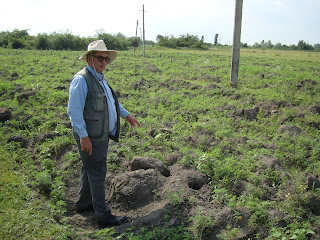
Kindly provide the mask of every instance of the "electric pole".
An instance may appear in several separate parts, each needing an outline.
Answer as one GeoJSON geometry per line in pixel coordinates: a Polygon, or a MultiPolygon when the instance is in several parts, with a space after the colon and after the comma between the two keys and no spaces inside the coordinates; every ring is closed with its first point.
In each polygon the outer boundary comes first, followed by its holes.
{"type": "Polygon", "coordinates": [[[136,32],[135,38],[134,49],[134,53],[137,46],[137,35],[138,25],[138,21],[137,19],[136,32]]]}
{"type": "Polygon", "coordinates": [[[142,9],[143,13],[143,56],[145,57],[145,27],[144,26],[145,26],[144,22],[145,24],[144,19],[144,3],[143,6],[143,11],[142,9]]]}
{"type": "Polygon", "coordinates": [[[242,16],[243,0],[236,0],[235,13],[234,27],[233,44],[232,59],[231,70],[231,74],[230,79],[232,86],[237,87],[238,81],[239,57],[240,59],[240,46],[241,28],[242,16]]]}

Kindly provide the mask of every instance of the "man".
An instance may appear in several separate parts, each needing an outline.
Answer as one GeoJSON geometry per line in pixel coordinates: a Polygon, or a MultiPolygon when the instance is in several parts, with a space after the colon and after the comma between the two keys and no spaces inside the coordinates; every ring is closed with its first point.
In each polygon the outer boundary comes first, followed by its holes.
{"type": "Polygon", "coordinates": [[[114,61],[117,56],[117,52],[113,50],[108,50],[103,40],[98,40],[89,44],[86,52],[79,59],[87,61],[87,66],[80,71],[74,76],[70,85],[68,108],[68,114],[70,118],[73,129],[73,134],[76,140],[82,162],[82,170],[80,184],[79,198],[76,204],[76,211],[79,213],[90,210],[94,210],[97,217],[98,223],[101,227],[116,225],[127,220],[127,216],[114,216],[106,202],[105,195],[106,160],[107,156],[109,138],[117,141],[119,140],[120,116],[129,122],[131,127],[141,124],[119,103],[117,98],[113,91],[107,83],[102,73],[105,69],[106,65],[114,61]]]}

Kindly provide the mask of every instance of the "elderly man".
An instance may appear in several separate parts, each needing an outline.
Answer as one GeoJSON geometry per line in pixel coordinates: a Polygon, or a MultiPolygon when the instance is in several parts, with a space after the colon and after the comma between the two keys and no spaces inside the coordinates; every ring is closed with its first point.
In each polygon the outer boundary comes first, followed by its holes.
{"type": "Polygon", "coordinates": [[[127,216],[114,216],[106,202],[105,195],[105,180],[107,168],[106,163],[109,138],[116,141],[119,141],[120,117],[125,119],[129,122],[131,127],[140,126],[139,122],[120,104],[114,92],[105,79],[102,73],[105,69],[107,65],[114,61],[117,56],[117,52],[113,50],[108,50],[103,40],[98,40],[89,44],[87,50],[82,56],[78,58],[87,62],[87,66],[77,73],[73,78],[71,83],[69,92],[68,113],[73,129],[73,134],[76,140],[82,162],[82,170],[80,184],[79,198],[76,204],[76,211],[79,213],[90,210],[94,210],[100,227],[117,225],[127,220],[127,216]]]}

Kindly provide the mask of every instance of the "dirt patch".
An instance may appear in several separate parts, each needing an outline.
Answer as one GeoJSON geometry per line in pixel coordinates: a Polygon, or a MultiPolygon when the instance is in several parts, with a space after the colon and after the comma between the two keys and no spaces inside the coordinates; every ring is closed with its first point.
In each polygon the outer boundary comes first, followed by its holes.
{"type": "MultiPolygon", "coordinates": [[[[268,236],[268,230],[263,225],[249,226],[252,215],[247,207],[238,207],[234,209],[214,203],[211,198],[213,189],[207,176],[192,168],[175,163],[169,167],[161,161],[151,157],[135,157],[128,164],[122,163],[123,166],[127,165],[127,172],[109,172],[106,181],[106,196],[107,202],[115,215],[127,215],[129,221],[114,228],[119,234],[124,233],[129,229],[136,233],[142,228],[167,227],[177,227],[183,225],[191,228],[194,224],[194,216],[204,216],[214,220],[214,225],[207,229],[201,239],[207,240],[218,239],[218,234],[227,234],[228,227],[237,228],[237,239],[253,239],[257,234],[264,239],[268,236]]],[[[78,186],[78,181],[80,173],[80,165],[78,171],[69,179],[67,195],[68,211],[65,221],[77,231],[85,232],[87,230],[95,231],[99,230],[93,210],[79,214],[75,213],[75,202],[77,198],[78,186]]],[[[269,169],[280,171],[282,167],[278,159],[265,156],[260,156],[256,162],[256,174],[262,174],[269,169]]],[[[266,213],[269,219],[274,219],[275,224],[280,227],[286,226],[286,214],[275,209],[271,209],[266,213]]],[[[315,215],[319,215],[319,198],[310,195],[304,206],[307,211],[311,211],[315,215]]],[[[241,180],[235,184],[234,193],[237,197],[248,194],[251,183],[241,180]]],[[[309,188],[320,188],[319,178],[310,174],[304,177],[309,188]]],[[[267,181],[262,183],[262,187],[267,192],[261,197],[267,200],[272,198],[273,183],[267,181]]],[[[173,158],[180,158],[176,154],[173,158]]]]}
{"type": "Polygon", "coordinates": [[[281,125],[278,130],[278,132],[282,133],[286,133],[285,132],[289,134],[289,136],[291,136],[301,134],[306,134],[302,129],[296,126],[292,125],[281,125]]]}
{"type": "Polygon", "coordinates": [[[257,120],[257,116],[259,112],[259,108],[257,107],[250,109],[239,109],[234,112],[233,115],[237,121],[238,120],[240,120],[238,119],[244,117],[244,118],[250,121],[257,120]]]}
{"type": "Polygon", "coordinates": [[[1,108],[0,111],[0,122],[4,122],[8,120],[12,117],[12,113],[10,109],[8,108],[1,108]]]}
{"type": "MultiPolygon", "coordinates": [[[[180,226],[182,223],[187,224],[191,224],[190,217],[199,210],[200,206],[205,212],[210,206],[211,187],[208,185],[209,179],[205,175],[191,168],[176,164],[168,167],[164,165],[161,161],[154,158],[142,157],[135,157],[129,164],[127,172],[121,173],[108,173],[106,184],[106,199],[114,214],[119,215],[127,215],[130,221],[115,228],[120,233],[133,226],[138,230],[142,227],[163,226],[180,226]],[[169,213],[170,217],[169,222],[164,216],[169,213]]],[[[80,215],[75,212],[75,203],[77,198],[78,188],[78,181],[80,173],[80,166],[77,173],[73,175],[68,184],[67,198],[68,206],[67,223],[71,225],[75,228],[89,229],[93,230],[98,229],[93,211],[84,213],[80,215]]]]}

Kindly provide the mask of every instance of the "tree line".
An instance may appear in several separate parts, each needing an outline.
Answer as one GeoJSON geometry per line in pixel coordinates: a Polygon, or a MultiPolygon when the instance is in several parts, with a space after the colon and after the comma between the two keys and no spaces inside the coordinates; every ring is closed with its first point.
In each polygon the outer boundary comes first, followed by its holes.
{"type": "MultiPolygon", "coordinates": [[[[16,29],[12,31],[0,31],[0,47],[14,49],[32,49],[45,50],[49,49],[56,50],[81,50],[86,49],[89,43],[97,39],[101,39],[105,41],[109,49],[123,50],[127,50],[132,47],[138,47],[142,45],[142,41],[140,37],[127,37],[120,33],[114,35],[102,32],[97,33],[95,37],[81,37],[72,35],[69,31],[64,32],[42,33],[35,36],[29,35],[28,30],[20,30],[16,29]]],[[[156,38],[156,42],[152,41],[146,41],[145,45],[155,45],[170,48],[189,48],[206,50],[210,47],[216,46],[219,47],[227,46],[218,42],[218,38],[219,34],[215,34],[214,43],[208,43],[204,42],[204,37],[199,38],[198,36],[186,34],[179,37],[158,35],[156,38]]],[[[299,50],[320,51],[320,44],[311,45],[302,40],[299,41],[297,45],[284,45],[280,43],[274,44],[269,40],[265,42],[264,40],[260,43],[254,43],[251,47],[246,43],[241,43],[241,48],[257,48],[266,49],[289,50],[299,50]]]]}
{"type": "Polygon", "coordinates": [[[273,44],[270,40],[268,41],[264,41],[264,40],[260,43],[255,42],[253,46],[251,46],[251,47],[246,44],[241,44],[241,47],[246,48],[256,48],[267,49],[286,50],[305,50],[316,51],[320,51],[320,43],[315,44],[313,45],[309,44],[303,40],[300,40],[297,45],[291,44],[293,45],[286,45],[279,43],[273,44]]]}
{"type": "Polygon", "coordinates": [[[13,30],[12,32],[4,31],[0,32],[0,47],[14,49],[29,49],[46,50],[50,49],[55,50],[81,50],[86,49],[89,43],[97,39],[103,39],[106,43],[109,49],[127,50],[131,47],[139,46],[142,42],[140,38],[133,37],[127,38],[123,34],[119,33],[115,35],[104,33],[99,33],[94,37],[81,37],[72,35],[70,32],[56,32],[49,34],[43,33],[36,36],[29,35],[27,30],[13,30]]]}

